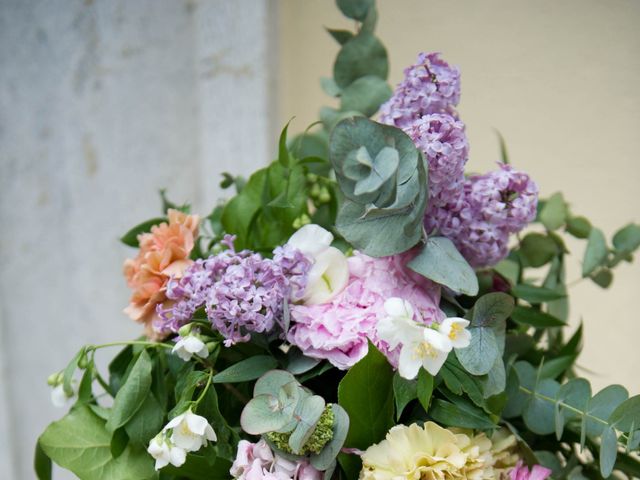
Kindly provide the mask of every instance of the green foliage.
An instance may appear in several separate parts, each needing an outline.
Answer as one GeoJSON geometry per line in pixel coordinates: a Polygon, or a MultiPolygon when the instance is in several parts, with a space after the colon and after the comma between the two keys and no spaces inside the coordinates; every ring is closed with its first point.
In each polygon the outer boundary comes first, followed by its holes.
{"type": "Polygon", "coordinates": [[[336,219],[336,228],[354,247],[371,256],[386,256],[406,251],[420,240],[422,233],[422,223],[427,197],[425,161],[409,137],[399,129],[379,124],[361,117],[342,120],[334,129],[330,141],[330,157],[342,195],[341,206],[336,219]]]}
{"type": "Polygon", "coordinates": [[[476,295],[478,291],[478,281],[474,271],[447,237],[429,237],[419,254],[410,261],[408,265],[414,271],[435,282],[448,287],[457,292],[469,295],[476,295]]]}
{"type": "Polygon", "coordinates": [[[44,453],[60,466],[69,470],[83,480],[108,480],[112,479],[133,480],[142,480],[154,478],[156,474],[153,465],[153,460],[144,449],[127,446],[117,458],[113,457],[111,451],[111,434],[105,425],[104,421],[98,417],[88,407],[77,407],[60,420],[51,424],[40,437],[39,442],[44,453]]]}
{"type": "Polygon", "coordinates": [[[139,247],[138,237],[140,234],[150,232],[152,227],[169,221],[166,217],[158,217],[143,222],[139,224],[132,228],[123,235],[120,239],[121,242],[131,247],[139,247]]]}
{"type": "MultiPolygon", "coordinates": [[[[385,356],[378,351],[373,345],[369,344],[368,354],[348,371],[340,383],[338,389],[339,404],[344,408],[350,419],[349,431],[345,443],[346,447],[365,449],[369,446],[383,439],[388,431],[394,424],[394,417],[393,372],[385,356]]],[[[359,460],[351,456],[340,457],[341,465],[353,479],[359,469],[359,460]]]]}
{"type": "Polygon", "coordinates": [[[405,408],[410,402],[418,397],[417,384],[417,380],[407,380],[400,376],[398,372],[395,372],[393,379],[393,388],[396,411],[396,420],[399,420],[405,408]]]}
{"type": "Polygon", "coordinates": [[[229,367],[223,371],[215,375],[212,380],[215,383],[231,383],[244,382],[257,379],[267,372],[277,366],[277,362],[273,357],[266,355],[257,355],[243,360],[229,367]]]}
{"type": "Polygon", "coordinates": [[[558,229],[565,224],[568,214],[568,207],[561,193],[558,192],[551,196],[544,204],[539,214],[539,219],[547,229],[552,231],[558,229]]]}

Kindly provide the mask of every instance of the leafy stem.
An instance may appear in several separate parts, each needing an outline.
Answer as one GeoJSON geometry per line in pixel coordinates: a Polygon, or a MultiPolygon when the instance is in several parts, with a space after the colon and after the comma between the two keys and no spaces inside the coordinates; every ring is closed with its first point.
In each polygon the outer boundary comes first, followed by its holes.
{"type": "Polygon", "coordinates": [[[199,404],[205,397],[210,386],[212,382],[212,379],[214,372],[212,368],[208,368],[207,370],[208,374],[207,381],[203,389],[198,397],[193,403],[193,404],[196,409],[199,404]]]}

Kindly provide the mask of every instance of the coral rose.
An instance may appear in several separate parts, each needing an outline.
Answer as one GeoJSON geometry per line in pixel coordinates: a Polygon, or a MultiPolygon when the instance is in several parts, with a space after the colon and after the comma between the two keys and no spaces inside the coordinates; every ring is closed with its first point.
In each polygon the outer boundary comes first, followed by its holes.
{"type": "Polygon", "coordinates": [[[189,258],[197,236],[199,219],[198,215],[188,215],[177,210],[169,209],[168,214],[168,222],[152,227],[151,232],[140,234],[138,238],[140,249],[138,255],[133,259],[127,259],[124,264],[124,274],[128,285],[133,291],[129,305],[125,308],[124,312],[133,319],[144,324],[147,336],[151,338],[158,338],[159,334],[153,330],[153,324],[157,317],[156,306],[168,302],[165,293],[167,283],[170,277],[180,277],[185,270],[192,262],[189,258]]]}

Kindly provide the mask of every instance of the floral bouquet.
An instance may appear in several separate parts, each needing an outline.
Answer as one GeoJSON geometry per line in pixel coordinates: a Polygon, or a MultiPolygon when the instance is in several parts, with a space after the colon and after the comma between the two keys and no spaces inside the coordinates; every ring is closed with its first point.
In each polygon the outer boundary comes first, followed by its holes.
{"type": "Polygon", "coordinates": [[[54,404],[72,406],[65,417],[49,425],[38,441],[34,465],[39,479],[51,478],[52,461],[85,480],[128,479],[314,479],[574,479],[640,476],[640,397],[615,384],[595,393],[587,380],[577,377],[574,368],[582,344],[582,328],[567,336],[568,301],[564,267],[570,256],[563,239],[564,234],[586,240],[581,274],[606,289],[612,281],[613,269],[640,247],[640,224],[625,225],[610,241],[584,217],[574,215],[560,193],[540,201],[534,180],[510,164],[502,141],[502,160],[494,172],[465,175],[468,148],[465,127],[456,110],[460,95],[460,72],[435,53],[421,54],[394,91],[387,84],[387,53],[374,32],[377,16],[372,0],[337,0],[342,13],[357,22],[355,31],[327,30],[340,45],[332,78],[321,80],[327,93],[339,99],[339,108],[322,108],[319,121],[290,142],[282,131],[277,159],[245,180],[226,173],[221,186],[236,193],[203,218],[163,197],[163,216],[141,223],[123,236],[122,242],[139,250],[123,266],[132,295],[125,313],[145,326],[145,336],[139,340],[83,346],[66,367],[49,378],[54,404]],[[120,346],[105,375],[93,362],[97,350],[120,346]]]}

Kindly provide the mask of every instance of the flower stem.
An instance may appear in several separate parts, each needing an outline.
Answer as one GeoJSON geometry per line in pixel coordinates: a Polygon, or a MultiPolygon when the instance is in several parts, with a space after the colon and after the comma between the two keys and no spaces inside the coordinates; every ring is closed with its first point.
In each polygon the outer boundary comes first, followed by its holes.
{"type": "Polygon", "coordinates": [[[204,398],[212,382],[213,372],[213,371],[210,367],[208,370],[208,375],[207,382],[204,387],[202,391],[198,397],[193,403],[194,407],[197,408],[199,404],[204,398]]]}
{"type": "Polygon", "coordinates": [[[136,341],[122,341],[120,342],[114,342],[96,345],[88,345],[86,348],[87,351],[95,350],[103,348],[118,346],[140,345],[143,346],[152,347],[173,348],[173,346],[165,343],[158,342],[136,341]]]}

